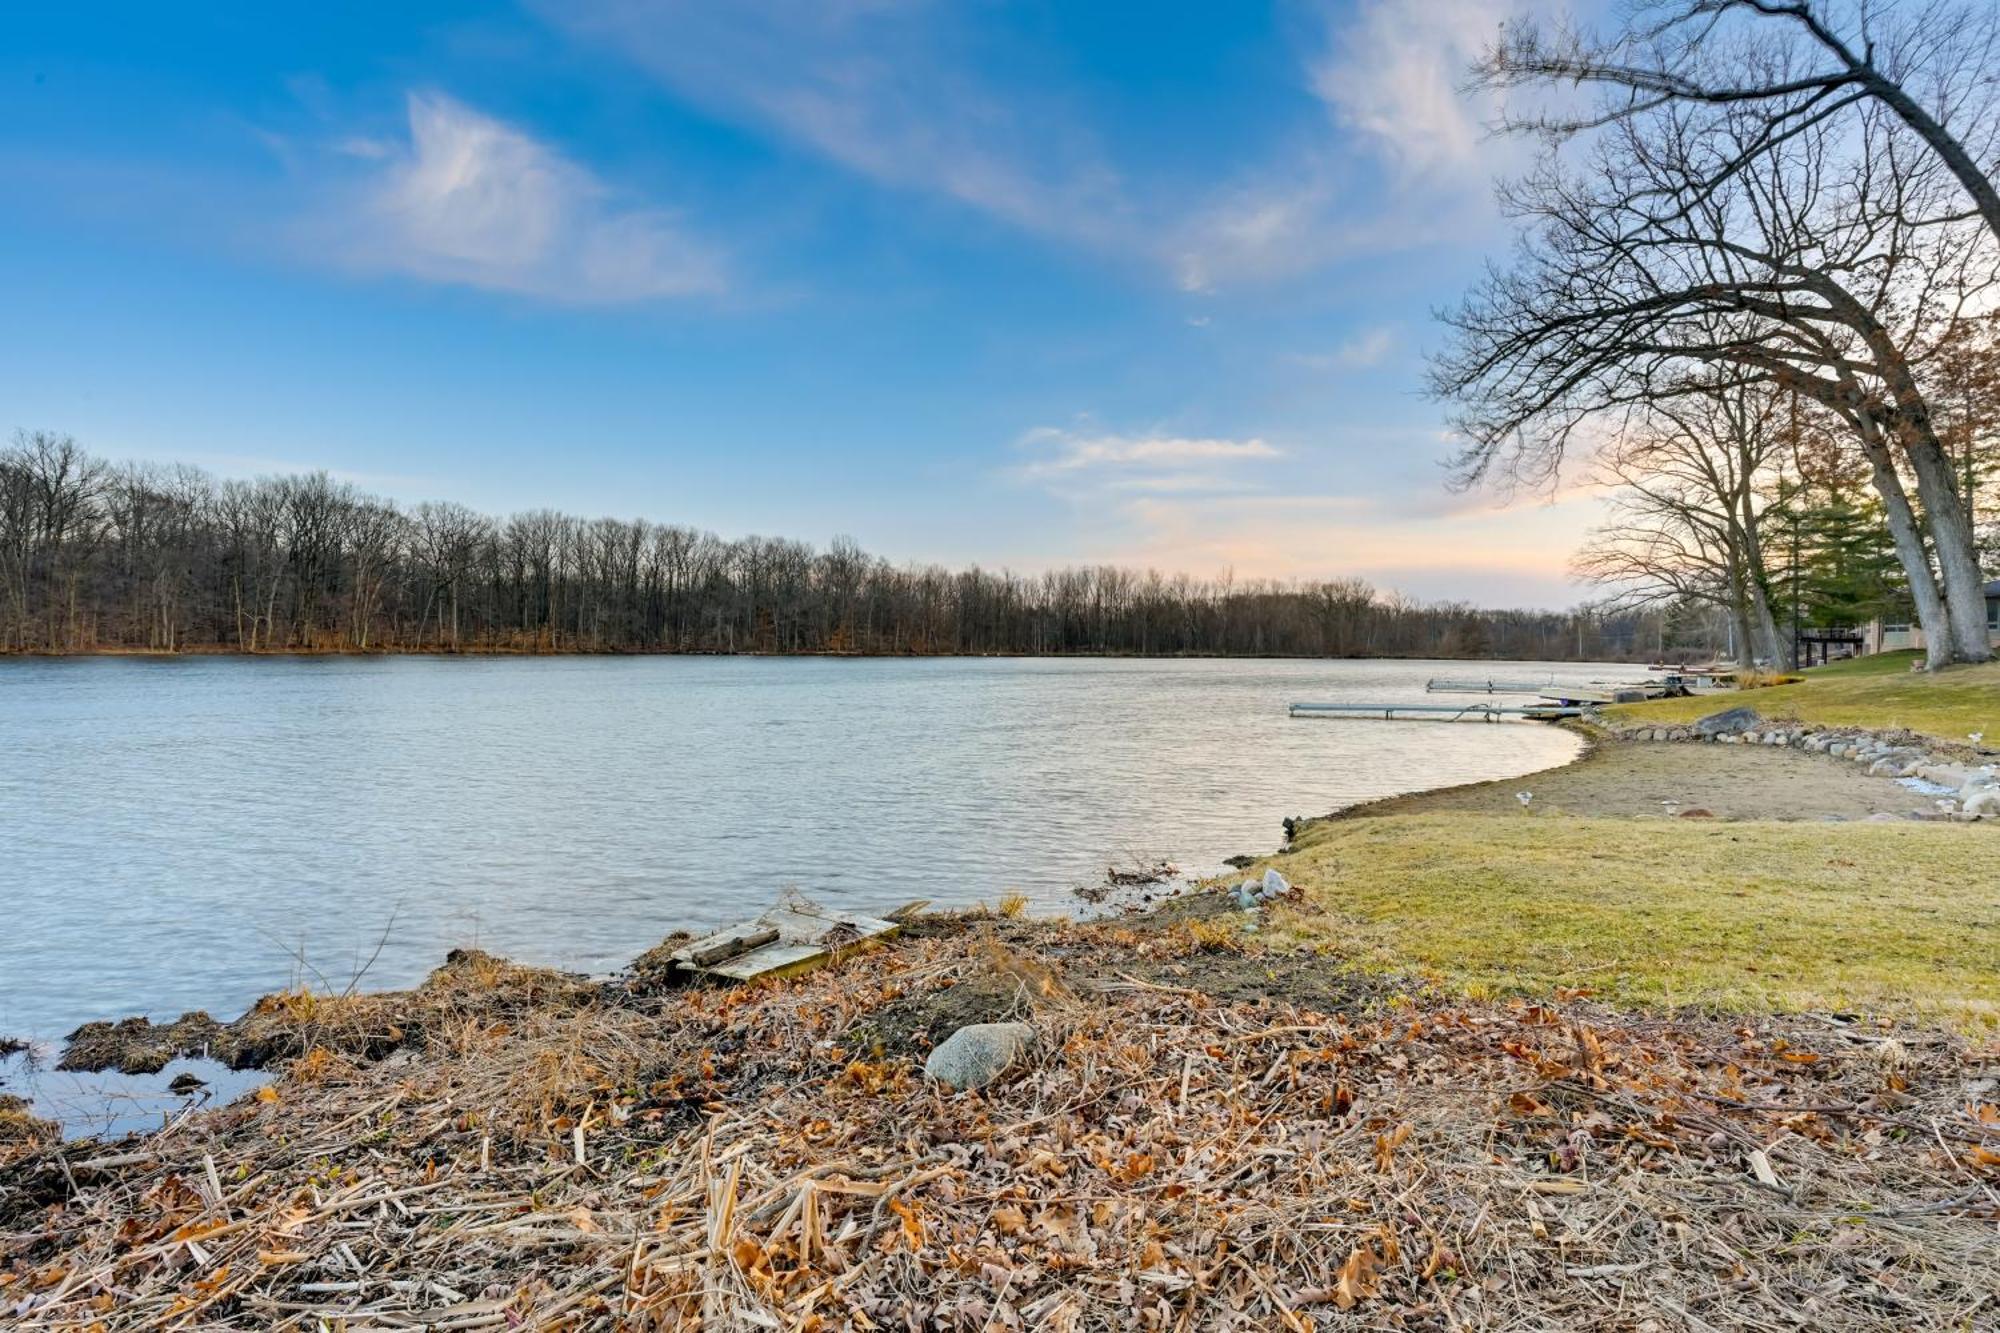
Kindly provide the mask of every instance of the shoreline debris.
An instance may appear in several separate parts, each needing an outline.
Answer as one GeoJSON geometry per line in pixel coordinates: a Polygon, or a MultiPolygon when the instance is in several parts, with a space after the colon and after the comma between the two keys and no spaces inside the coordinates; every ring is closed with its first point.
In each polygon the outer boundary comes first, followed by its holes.
{"type": "MultiPolygon", "coordinates": [[[[797,975],[830,961],[840,953],[869,941],[891,938],[903,927],[899,921],[850,912],[835,912],[808,898],[795,888],[786,888],[773,905],[756,918],[693,941],[669,955],[676,968],[687,973],[740,982],[797,975]]],[[[898,911],[921,910],[921,903],[898,911]]]]}
{"type": "Polygon", "coordinates": [[[1943,1035],[1863,1022],[1615,1011],[1572,989],[1544,999],[1470,1000],[1296,950],[1257,949],[1193,909],[1145,928],[944,917],[833,968],[772,984],[638,994],[607,982],[560,992],[504,1016],[466,985],[399,1001],[415,1044],[387,1060],[309,1052],[267,1090],[139,1141],[24,1147],[0,1162],[0,1317],[24,1332],[164,1333],[173,1328],[843,1328],[1324,1328],[1339,1320],[1377,1328],[1641,1329],[1644,1311],[1669,1308],[1713,1329],[1975,1327],[1993,1302],[1991,1181],[2000,1120],[1987,1082],[1993,1056],[1943,1035]],[[966,990],[1016,996],[1036,968],[1066,998],[1033,1006],[1034,1042],[978,1093],[940,1097],[914,1037],[966,990]]]}

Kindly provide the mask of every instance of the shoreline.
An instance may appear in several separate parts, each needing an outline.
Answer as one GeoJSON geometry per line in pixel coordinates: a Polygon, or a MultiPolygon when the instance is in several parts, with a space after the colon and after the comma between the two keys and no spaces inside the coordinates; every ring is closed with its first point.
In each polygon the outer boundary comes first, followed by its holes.
{"type": "MultiPolygon", "coordinates": [[[[1301,936],[1345,907],[1335,884],[1307,893],[1296,884],[1272,906],[1245,914],[1213,890],[1085,923],[981,909],[916,916],[896,939],[858,946],[803,977],[737,987],[677,983],[660,968],[674,935],[613,978],[584,978],[459,950],[416,988],[343,997],[279,994],[257,1004],[237,1036],[273,1073],[257,1094],[177,1113],[167,1131],[106,1141],[25,1139],[0,1109],[0,1299],[23,1329],[152,1333],[188,1319],[304,1332],[320,1324],[596,1329],[982,1322],[1078,1330],[1117,1327],[1139,1299],[1168,1322],[1309,1328],[1344,1315],[1421,1326],[1470,1320],[1552,1328],[1602,1328],[1604,1309],[1685,1309],[1690,1327],[1761,1330],[1808,1306],[1819,1328],[1876,1328],[1884,1317],[1960,1325],[1995,1297],[1986,1262],[1995,1221],[1976,1156],[2000,1147],[1977,1107],[2000,1073],[2000,1050],[1920,1018],[1639,1004],[1595,997],[1590,978],[1488,994],[1301,936]],[[989,1086],[956,1092],[925,1073],[945,1039],[981,1023],[1022,1023],[1029,1035],[989,1086]],[[1733,1237],[1719,1261],[1689,1257],[1674,1228],[1733,1237]]],[[[1588,737],[1578,758],[1518,779],[1427,788],[1310,820],[1282,851],[1251,860],[1304,875],[1329,830],[1384,831],[1446,817],[1526,830],[1792,828],[1816,840],[1818,825],[1567,817],[1524,807],[1498,821],[1481,803],[1531,782],[1540,795],[1589,786],[1635,756],[1745,769],[1749,795],[1787,771],[1888,788],[1851,765],[1779,748],[1678,746],[1588,737]]],[[[1933,823],[1906,832],[1961,840],[1983,831],[1933,823]]]]}
{"type": "MultiPolygon", "coordinates": [[[[262,1019],[271,1005],[282,1005],[290,991],[268,994],[232,1020],[217,1021],[199,1009],[159,1022],[141,1014],[113,1020],[89,1020],[59,1040],[41,1042],[54,1072],[148,1078],[172,1067],[195,1066],[190,1072],[258,1073],[283,1059],[283,1033],[262,1019]],[[82,1063],[70,1064],[77,1047],[83,1047],[82,1063]]],[[[1295,850],[1299,837],[1315,826],[1438,809],[1490,807],[1508,810],[1506,800],[1480,800],[1485,796],[1509,796],[1530,780],[1555,774],[1579,775],[1582,788],[1591,788],[1605,776],[1596,769],[1612,753],[1669,748],[1619,736],[1600,724],[1565,721],[1556,725],[1578,738],[1582,748],[1570,759],[1508,778],[1421,787],[1293,821],[1286,817],[1284,838],[1272,851],[1231,855],[1222,864],[1245,871],[1283,858],[1295,850]]],[[[1087,909],[1080,919],[1086,924],[1170,917],[1214,895],[1213,885],[1232,879],[1227,874],[1182,877],[1167,892],[1156,892],[1160,883],[1114,886],[1095,896],[1077,895],[1087,909]]],[[[647,961],[699,932],[678,927],[612,974],[561,974],[586,984],[608,984],[643,970],[647,961]]],[[[13,1051],[0,1050],[0,1099],[7,1095],[6,1061],[37,1059],[33,1044],[15,1041],[13,1051]]],[[[932,913],[935,921],[976,915],[989,910],[979,903],[932,913]]],[[[395,999],[412,991],[411,987],[358,991],[357,999],[395,999]]],[[[459,955],[490,958],[478,948],[454,949],[435,972],[450,967],[459,955]]],[[[1044,923],[1068,921],[1069,912],[1028,915],[1025,920],[1044,923]]],[[[505,967],[547,968],[495,959],[505,967]]],[[[1732,813],[1725,818],[1759,818],[1767,815],[1732,813]]],[[[1613,775],[1612,785],[1622,785],[1622,775],[1613,775]]]]}
{"type": "Polygon", "coordinates": [[[1528,1003],[1460,998],[1250,942],[1214,897],[1157,919],[1083,925],[967,915],[916,922],[903,937],[784,983],[736,989],[599,985],[464,954],[415,991],[310,1015],[272,1010],[301,1048],[264,1093],[177,1119],[171,1131],[113,1144],[47,1145],[0,1164],[0,1293],[23,1330],[155,1331],[193,1314],[222,1325],[307,1330],[325,1322],[585,1329],[760,1326],[803,1308],[831,1328],[910,1320],[947,1327],[973,1302],[972,1328],[1005,1302],[1023,1327],[1111,1328],[1147,1287],[1192,1328],[1240,1317],[1261,1328],[1404,1311],[1421,1326],[1458,1304],[1495,1323],[1554,1328],[1607,1297],[1623,1308],[1686,1307],[1712,1328],[1766,1328],[1837,1270],[1846,1285],[1819,1308],[1819,1327],[1870,1327],[1878,1279],[1925,1280],[1899,1312],[1977,1309],[1992,1226],[1961,1176],[1939,1173],[1930,1136],[1895,1133],[1904,1120],[1936,1125],[1961,1154],[1978,1130],[1959,1107],[1965,1047],[1924,1030],[1775,1017],[1630,1014],[1574,992],[1528,1003]],[[989,1087],[954,1094],[921,1075],[928,1054],[964,1024],[1028,1022],[1035,1042],[989,1087]],[[1760,1284],[1743,1288],[1733,1260],[1677,1266],[1674,1220],[1755,1253],[1760,1284]],[[1903,1092],[1878,1105],[1887,1050],[1903,1092]],[[1877,1226],[1857,1197],[1896,1219],[1877,1226]]]}
{"type": "MultiPolygon", "coordinates": [[[[1555,726],[1577,737],[1582,747],[1568,760],[1510,777],[1466,783],[1444,783],[1362,801],[1319,815],[1284,819],[1284,839],[1271,852],[1231,854],[1221,864],[1234,869],[1249,869],[1286,856],[1294,849],[1298,836],[1314,826],[1441,809],[1510,808],[1504,800],[1483,798],[1511,795],[1532,778],[1553,774],[1576,775],[1580,781],[1565,785],[1588,789],[1598,784],[1623,789],[1624,774],[1604,774],[1598,770],[1610,754],[1670,748],[1601,723],[1564,720],[1555,726]]],[[[195,1051],[254,1015],[268,996],[236,1019],[218,1023],[204,1011],[189,1011],[172,1020],[156,1022],[146,1016],[88,1021],[59,1042],[64,1054],[79,1031],[101,1035],[111,1029],[142,1025],[151,1034],[142,1041],[155,1042],[178,1028],[185,1036],[153,1069],[117,1069],[119,1073],[148,1074],[169,1063],[191,1059],[210,1062],[233,1071],[264,1068],[263,1059],[242,1066],[195,1051]]],[[[1228,874],[1186,877],[1168,893],[1152,892],[1159,883],[1118,886],[1107,882],[1106,891],[1093,896],[1077,895],[1086,908],[1098,909],[1082,917],[1087,923],[1163,912],[1203,895],[1207,885],[1231,878],[1228,874]]],[[[1771,788],[1759,785],[1751,800],[1770,802],[1760,809],[1725,813],[1723,819],[1807,818],[1795,810],[1780,812],[1780,803],[1770,801],[1771,788]]],[[[36,1055],[31,1044],[0,1032],[0,1095],[6,1094],[5,1061],[32,1058],[36,1055]]],[[[626,974],[662,947],[658,945],[638,955],[610,978],[626,974]]],[[[973,914],[986,910],[981,904],[942,909],[938,915],[973,914]]],[[[100,1063],[65,1072],[101,1073],[118,1068],[115,1064],[100,1063]]],[[[676,927],[664,937],[668,942],[694,937],[688,928],[676,927]]],[[[1692,800],[1684,806],[1703,819],[1714,814],[1692,800]]],[[[1028,918],[1034,920],[1066,920],[1069,913],[1053,912],[1028,918]]],[[[398,995],[403,991],[392,988],[359,992],[365,996],[398,995]]],[[[1886,805],[1917,804],[1884,793],[1886,805]]],[[[483,952],[473,948],[451,950],[452,955],[483,952]]],[[[590,980],[604,980],[605,975],[575,974],[590,980]]],[[[1965,749],[1937,741],[1940,750],[1965,749]]],[[[1879,817],[1888,810],[1868,812],[1879,817]]]]}
{"type": "Polygon", "coordinates": [[[739,650],[732,652],[662,648],[525,648],[505,646],[455,647],[440,645],[382,648],[316,648],[244,649],[223,645],[200,645],[172,649],[110,646],[79,650],[0,647],[0,660],[42,660],[228,658],[255,659],[428,657],[451,658],[717,658],[868,660],[1062,660],[1235,661],[1554,662],[1561,665],[1635,666],[1650,659],[1572,658],[1554,659],[1379,653],[1337,655],[1264,653],[996,652],[900,652],[739,650]]]}
{"type": "MultiPolygon", "coordinates": [[[[261,1019],[262,1011],[291,993],[273,991],[232,1019],[217,1021],[205,1010],[185,1011],[171,1019],[139,1015],[86,1021],[60,1038],[14,1042],[14,1050],[4,1049],[13,1034],[0,1033],[0,1112],[7,1106],[9,1066],[120,1079],[156,1079],[166,1074],[189,1075],[229,1088],[233,1097],[245,1096],[266,1079],[244,1082],[242,1075],[258,1075],[280,1058],[282,1037],[261,1019]],[[69,1064],[81,1036],[85,1063],[69,1064]]],[[[1162,884],[1105,885],[1105,892],[1092,896],[1077,893],[1085,923],[1169,914],[1206,895],[1205,882],[1231,878],[1226,874],[1177,877],[1170,891],[1155,892],[1162,884]]],[[[613,981],[642,967],[646,959],[699,932],[676,926],[658,943],[609,974],[566,974],[591,983],[613,981]]],[[[1341,808],[1324,816],[1306,816],[1296,828],[1403,799],[1482,785],[1447,783],[1341,808]]],[[[1502,784],[1577,765],[1589,757],[1598,741],[1591,729],[1564,722],[1559,727],[1579,737],[1583,747],[1571,759],[1512,778],[1493,780],[1502,784]]],[[[1287,852],[1292,842],[1288,831],[1271,851],[1238,853],[1222,859],[1226,869],[1260,865],[1287,852]]],[[[63,1122],[65,1141],[92,1141],[94,1133],[71,1133],[70,1125],[94,1122],[98,1117],[72,1116],[63,1122]]],[[[142,1087],[101,1094],[152,1098],[163,1103],[168,1095],[164,1086],[150,1091],[142,1087]]],[[[408,986],[359,991],[357,997],[396,998],[416,988],[408,986]]],[[[939,919],[987,911],[981,903],[933,913],[939,919]]],[[[444,970],[459,953],[489,957],[477,948],[453,949],[437,970],[444,970]]],[[[1069,920],[1070,913],[1053,911],[1026,919],[1045,922],[1069,920]]],[[[111,1143],[148,1131],[127,1128],[111,1135],[111,1143]]],[[[24,1101],[16,1110],[27,1115],[34,1103],[24,1101]]]]}

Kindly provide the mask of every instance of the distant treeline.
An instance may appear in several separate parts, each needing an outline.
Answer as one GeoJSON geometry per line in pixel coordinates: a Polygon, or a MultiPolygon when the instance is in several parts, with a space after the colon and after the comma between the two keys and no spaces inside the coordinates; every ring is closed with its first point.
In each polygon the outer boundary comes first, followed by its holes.
{"type": "Polygon", "coordinates": [[[319,473],[222,483],[192,467],[108,464],[65,437],[25,433],[0,454],[0,650],[80,653],[97,650],[376,651],[1432,656],[1554,659],[1650,656],[1662,646],[1660,614],[1489,610],[1382,595],[1360,580],[1301,583],[1205,581],[1101,565],[1035,575],[891,564],[839,539],[823,551],[803,542],[759,537],[728,540],[688,527],[536,511],[496,519],[449,502],[400,507],[319,473]]]}

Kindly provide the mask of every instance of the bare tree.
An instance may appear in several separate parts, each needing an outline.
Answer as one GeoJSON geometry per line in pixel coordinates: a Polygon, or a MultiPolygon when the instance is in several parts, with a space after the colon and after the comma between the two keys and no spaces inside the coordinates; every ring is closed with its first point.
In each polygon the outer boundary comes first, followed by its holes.
{"type": "Polygon", "coordinates": [[[1792,666],[1792,647],[1777,631],[1764,552],[1765,495],[1786,441],[1778,428],[1786,396],[1765,386],[1721,379],[1702,392],[1657,401],[1634,415],[1597,457],[1597,480],[1615,489],[1612,520],[1594,533],[1573,564],[1579,574],[1612,589],[1611,606],[1652,606],[1691,600],[1722,607],[1730,616],[1741,662],[1792,666]]]}
{"type": "Polygon", "coordinates": [[[1871,0],[1646,0],[1633,8],[1629,25],[1606,41],[1569,29],[1548,30],[1531,20],[1511,24],[1475,70],[1477,79],[1491,87],[1587,86],[1609,94],[1586,114],[1515,116],[1508,125],[1560,138],[1678,104],[1751,110],[1759,126],[1735,156],[1716,163],[1705,183],[1721,181],[1758,154],[1778,151],[1791,137],[1819,129],[1868,104],[1886,109],[1951,173],[1992,236],[2000,240],[2000,191],[1994,183],[2000,156],[2000,113],[1992,71],[2000,62],[2000,11],[1989,3],[1941,0],[1912,3],[1871,0]]]}
{"type": "Polygon", "coordinates": [[[1920,371],[1938,332],[2000,283],[1984,231],[1956,225],[1939,205],[1946,178],[1934,158],[1902,152],[1880,111],[1861,111],[1856,141],[1823,124],[1801,127],[1768,151],[1748,151],[1767,129],[1757,114],[1670,105],[1610,120],[1575,169],[1553,158],[1502,195],[1524,228],[1524,244],[1512,268],[1495,271],[1448,319],[1455,344],[1433,361],[1433,389],[1461,404],[1457,422],[1468,442],[1458,463],[1466,482],[1492,473],[1539,484],[1553,478],[1577,435],[1606,413],[1698,393],[1718,368],[1805,396],[1847,419],[1868,454],[1935,664],[1989,657],[1973,529],[1933,420],[1920,371]],[[1916,479],[1921,513],[1903,489],[1902,467],[1916,479]]]}

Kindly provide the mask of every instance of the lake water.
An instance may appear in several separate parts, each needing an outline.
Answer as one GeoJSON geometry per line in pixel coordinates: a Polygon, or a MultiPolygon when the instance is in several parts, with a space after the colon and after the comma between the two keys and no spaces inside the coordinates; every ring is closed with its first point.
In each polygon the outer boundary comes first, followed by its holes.
{"type": "Polygon", "coordinates": [[[917,897],[959,905],[1021,891],[1044,909],[1076,910],[1072,888],[1101,878],[1107,864],[1164,858],[1198,870],[1279,845],[1282,819],[1420,787],[1522,774],[1569,760],[1578,742],[1554,727],[1288,720],[1290,700],[1421,700],[1433,674],[1596,680],[1631,667],[1348,661],[389,657],[10,660],[0,671],[0,1034],[52,1039],[85,1020],[201,1009],[232,1017],[260,994],[316,975],[343,987],[382,941],[366,985],[394,987],[420,979],[451,947],[472,944],[515,958],[593,971],[613,970],[672,930],[738,920],[789,884],[830,903],[881,911],[917,897]]]}

